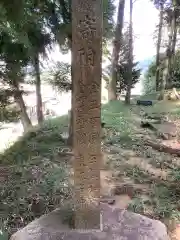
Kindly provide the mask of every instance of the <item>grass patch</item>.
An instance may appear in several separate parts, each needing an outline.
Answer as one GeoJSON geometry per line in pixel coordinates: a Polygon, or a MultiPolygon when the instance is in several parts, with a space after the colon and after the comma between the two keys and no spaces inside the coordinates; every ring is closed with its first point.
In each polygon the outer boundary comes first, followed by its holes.
{"type": "Polygon", "coordinates": [[[131,203],[129,204],[128,209],[128,210],[141,214],[147,215],[152,218],[161,220],[163,221],[167,219],[175,219],[176,221],[180,221],[180,212],[178,209],[179,199],[178,195],[175,194],[172,189],[171,189],[164,184],[153,184],[151,185],[151,189],[149,192],[146,196],[140,195],[134,196],[131,203]]]}
{"type": "Polygon", "coordinates": [[[108,136],[106,139],[107,143],[113,144],[120,141],[123,138],[127,138],[131,139],[130,134],[131,136],[132,131],[132,127],[131,129],[129,122],[129,118],[131,117],[131,114],[128,107],[123,103],[125,102],[117,101],[113,101],[109,103],[102,106],[102,115],[101,117],[103,122],[105,122],[105,126],[108,130],[107,134],[108,136]]]}
{"type": "Polygon", "coordinates": [[[151,114],[164,115],[169,116],[171,115],[179,117],[180,116],[180,112],[179,108],[180,104],[180,101],[172,101],[164,100],[162,101],[158,101],[153,104],[153,106],[147,106],[149,107],[141,106],[139,108],[140,110],[145,112],[146,113],[150,115],[151,114]]]}
{"type": "Polygon", "coordinates": [[[134,198],[133,198],[131,203],[129,204],[128,209],[130,211],[137,213],[144,213],[144,208],[145,208],[143,199],[136,197],[134,198]]]}
{"type": "Polygon", "coordinates": [[[72,187],[69,182],[70,167],[69,156],[60,157],[59,153],[60,149],[65,147],[65,142],[60,134],[67,130],[67,117],[64,116],[59,118],[47,121],[40,127],[36,127],[30,132],[24,135],[0,156],[0,163],[1,177],[5,176],[0,185],[0,229],[5,233],[11,234],[18,229],[26,225],[36,217],[38,217],[45,213],[47,213],[60,206],[64,201],[72,198],[72,187]],[[8,176],[6,177],[6,172],[8,172],[8,176]]]}
{"type": "MultiPolygon", "coordinates": [[[[32,131],[19,138],[14,144],[0,155],[0,168],[4,168],[8,169],[8,179],[4,179],[0,187],[0,201],[1,229],[9,234],[26,225],[36,217],[37,217],[52,210],[58,206],[63,205],[65,201],[69,201],[72,197],[72,187],[69,182],[70,170],[70,165],[66,156],[64,159],[58,155],[59,151],[67,145],[61,135],[65,131],[67,131],[67,127],[68,120],[66,115],[62,117],[46,121],[45,121],[43,125],[35,127],[32,131]]],[[[113,132],[112,137],[117,137],[129,138],[130,129],[128,129],[128,122],[129,112],[127,107],[122,102],[116,101],[102,107],[102,119],[106,124],[107,129],[113,132]],[[127,130],[123,135],[121,131],[123,129],[127,130]]]]}
{"type": "Polygon", "coordinates": [[[156,100],[157,100],[158,97],[160,93],[158,92],[152,92],[152,93],[144,95],[141,95],[137,97],[136,98],[137,101],[138,99],[141,100],[153,100],[151,101],[156,100]]]}
{"type": "Polygon", "coordinates": [[[62,116],[62,117],[51,120],[45,121],[43,125],[39,127],[40,126],[34,127],[34,129],[18,139],[15,143],[2,154],[0,156],[0,163],[17,164],[21,164],[30,160],[34,157],[47,157],[51,158],[59,149],[65,145],[65,141],[63,139],[61,135],[63,132],[67,130],[67,122],[68,124],[67,116],[62,116]]]}
{"type": "MultiPolygon", "coordinates": [[[[60,157],[59,152],[62,148],[66,147],[66,143],[60,134],[67,131],[68,118],[65,116],[51,120],[45,121],[41,127],[36,127],[30,132],[23,136],[0,156],[0,169],[3,165],[9,171],[8,178],[4,180],[0,187],[0,224],[3,232],[12,233],[12,231],[24,226],[37,217],[52,210],[58,206],[62,205],[72,199],[72,187],[69,182],[70,174],[70,165],[68,156],[60,157]]],[[[139,195],[135,196],[129,208],[131,211],[146,214],[148,208],[153,209],[152,217],[161,219],[168,218],[174,218],[179,219],[180,215],[178,209],[180,209],[179,196],[178,189],[165,184],[158,184],[149,174],[138,167],[127,165],[128,158],[128,151],[135,152],[137,158],[137,146],[140,147],[140,155],[147,151],[138,144],[143,145],[143,142],[134,138],[134,133],[133,123],[135,122],[131,110],[131,106],[126,106],[122,101],[113,101],[102,106],[102,121],[105,122],[105,128],[107,133],[104,140],[106,145],[110,151],[117,150],[111,159],[107,161],[107,168],[113,170],[117,170],[121,173],[119,178],[126,178],[132,180],[137,184],[151,185],[150,190],[148,193],[148,200],[139,195]],[[124,155],[122,149],[126,150],[124,155]],[[122,155],[117,151],[122,151],[122,155]]],[[[166,104],[163,102],[159,102],[152,107],[145,108],[149,111],[163,111],[161,104],[166,104]]],[[[173,180],[178,188],[178,183],[180,178],[179,169],[175,169],[172,173],[173,180]]],[[[67,214],[64,218],[64,222],[73,222],[72,215],[72,209],[68,209],[67,214]]],[[[148,154],[148,161],[151,162],[153,158],[157,159],[157,154],[148,154]]],[[[172,111],[172,106],[169,105],[168,109],[172,111]]],[[[178,109],[176,113],[180,113],[178,109]]]]}
{"type": "Polygon", "coordinates": [[[135,182],[136,183],[148,183],[152,181],[149,178],[149,177],[148,173],[145,172],[137,166],[131,167],[133,166],[127,166],[126,171],[126,176],[131,177],[135,182]]]}
{"type": "MultiPolygon", "coordinates": [[[[112,129],[113,134],[109,133],[110,137],[106,138],[106,142],[111,149],[112,146],[112,153],[114,146],[121,151],[126,148],[127,154],[127,159],[125,154],[114,156],[108,164],[111,165],[111,170],[115,170],[120,172],[120,180],[122,183],[122,178],[131,180],[136,184],[141,184],[145,186],[149,185],[149,192],[147,192],[147,198],[144,199],[144,193],[134,197],[129,207],[130,210],[139,213],[147,215],[153,218],[164,220],[165,219],[175,219],[180,222],[180,203],[179,199],[180,195],[180,189],[178,185],[180,177],[180,172],[179,168],[173,169],[171,176],[173,182],[160,180],[158,177],[157,181],[154,176],[137,166],[132,166],[127,164],[128,156],[128,150],[135,151],[135,156],[138,157],[136,153],[137,147],[133,150],[133,144],[135,145],[140,144],[138,152],[140,151],[140,156],[142,158],[146,161],[153,164],[153,166],[160,169],[165,160],[167,164],[165,165],[167,169],[171,170],[170,166],[168,167],[171,163],[171,156],[164,156],[164,154],[157,151],[148,152],[149,150],[143,148],[143,142],[137,139],[133,140],[133,123],[131,107],[136,108],[138,106],[127,106],[119,101],[115,101],[104,106],[102,112],[102,116],[108,127],[112,129]]],[[[139,99],[149,100],[153,100],[155,105],[148,107],[140,107],[141,110],[150,114],[154,113],[173,116],[179,117],[180,112],[178,107],[180,102],[164,101],[155,101],[156,97],[156,93],[139,99]]],[[[140,115],[140,111],[137,111],[137,116],[140,115]]]]}

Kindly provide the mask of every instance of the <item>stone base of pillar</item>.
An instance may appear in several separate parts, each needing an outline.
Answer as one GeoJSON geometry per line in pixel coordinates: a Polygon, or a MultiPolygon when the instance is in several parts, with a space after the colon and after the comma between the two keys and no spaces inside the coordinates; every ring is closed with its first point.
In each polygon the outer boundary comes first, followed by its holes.
{"type": "Polygon", "coordinates": [[[125,210],[121,210],[105,203],[100,203],[101,211],[101,230],[72,230],[67,226],[62,224],[60,209],[58,209],[33,221],[24,228],[15,233],[10,239],[11,240],[71,240],[86,240],[84,239],[93,240],[121,240],[161,240],[168,240],[167,230],[164,224],[159,221],[150,219],[144,216],[130,212],[125,210]]]}

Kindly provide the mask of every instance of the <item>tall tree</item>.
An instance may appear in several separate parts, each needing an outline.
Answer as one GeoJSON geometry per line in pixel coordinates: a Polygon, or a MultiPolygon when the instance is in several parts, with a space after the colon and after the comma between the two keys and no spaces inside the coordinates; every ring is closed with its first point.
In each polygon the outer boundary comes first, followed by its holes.
{"type": "Polygon", "coordinates": [[[168,52],[166,52],[166,56],[164,61],[163,64],[162,78],[160,84],[160,88],[159,86],[160,93],[159,100],[163,100],[165,96],[165,89],[167,85],[168,70],[169,64],[168,56],[168,52]]]}
{"type": "Polygon", "coordinates": [[[36,21],[29,24],[29,28],[27,31],[28,38],[30,43],[29,52],[29,53],[31,57],[31,62],[33,66],[35,75],[35,79],[36,79],[35,83],[36,89],[37,115],[37,119],[39,124],[43,122],[43,116],[42,103],[41,86],[41,82],[40,63],[40,56],[46,55],[46,48],[49,44],[50,46],[51,40],[50,35],[43,30],[43,27],[41,23],[36,21]]]}
{"type": "Polygon", "coordinates": [[[167,87],[170,88],[172,87],[173,73],[172,65],[173,65],[174,58],[176,45],[177,39],[177,34],[178,24],[177,24],[179,12],[178,5],[176,1],[177,0],[173,0],[172,3],[172,10],[168,11],[169,15],[168,17],[170,21],[169,25],[170,31],[169,36],[168,51],[168,70],[166,82],[167,83],[167,87]]]}
{"type": "MultiPolygon", "coordinates": [[[[32,59],[29,58],[34,51],[28,51],[32,46],[29,38],[28,33],[30,26],[32,29],[32,22],[34,27],[36,27],[36,23],[38,25],[40,18],[44,26],[45,12],[41,12],[39,7],[42,3],[32,1],[28,1],[20,0],[18,4],[14,1],[11,2],[1,1],[0,6],[1,7],[0,20],[1,31],[2,31],[8,35],[12,41],[10,42],[16,45],[21,44],[21,48],[20,48],[19,46],[19,52],[17,56],[13,56],[13,66],[18,65],[17,71],[16,73],[19,77],[15,77],[16,81],[16,86],[14,86],[15,80],[13,83],[13,87],[17,89],[19,88],[19,84],[18,80],[20,80],[19,76],[24,67],[24,58],[22,48],[26,49],[26,52],[28,52],[28,62],[26,62],[26,67],[32,59]],[[21,51],[21,59],[18,59],[21,51]],[[17,11],[12,11],[15,7],[17,11]]],[[[21,107],[21,118],[25,120],[22,121],[24,127],[26,130],[31,123],[29,118],[26,112],[26,107],[23,100],[21,92],[15,94],[16,101],[21,107]]],[[[39,71],[37,64],[37,57],[36,60],[36,70],[39,71]]],[[[36,28],[34,28],[32,32],[35,32],[36,28]]],[[[11,49],[12,53],[14,51],[11,49]]]]}
{"type": "Polygon", "coordinates": [[[38,124],[41,124],[43,121],[43,117],[44,119],[43,115],[42,102],[41,85],[41,81],[40,66],[39,54],[37,54],[39,53],[35,54],[33,61],[34,68],[35,72],[36,79],[35,83],[36,87],[36,106],[37,116],[38,124]]]}
{"type": "Polygon", "coordinates": [[[178,23],[178,19],[180,14],[179,13],[179,7],[180,3],[178,4],[176,0],[173,0],[173,30],[174,28],[172,42],[172,47],[171,52],[172,50],[172,55],[176,54],[175,53],[175,50],[177,41],[177,37],[178,23]]]}
{"type": "Polygon", "coordinates": [[[177,37],[177,22],[178,14],[177,7],[178,5],[176,0],[167,1],[165,0],[154,0],[155,7],[159,9],[160,13],[159,23],[158,30],[157,52],[156,57],[156,91],[161,89],[163,93],[162,86],[165,86],[165,88],[170,88],[172,87],[172,83],[173,73],[172,68],[171,68],[173,60],[173,56],[175,52],[175,49],[177,37]],[[164,70],[163,78],[161,78],[161,83],[160,80],[160,50],[162,38],[162,29],[164,25],[165,22],[165,28],[167,25],[168,39],[166,53],[166,61],[164,61],[164,63],[167,68],[166,70],[164,67],[164,70]]]}
{"type": "MultiPolygon", "coordinates": [[[[163,80],[164,81],[163,86],[165,85],[166,88],[170,88],[171,86],[170,77],[169,75],[171,66],[172,50],[172,43],[174,27],[173,14],[173,13],[170,8],[169,11],[170,12],[168,18],[169,18],[168,25],[168,40],[166,52],[166,59],[165,61],[166,65],[165,63],[166,68],[164,69],[163,80]]],[[[162,89],[161,90],[162,92],[162,89]]]]}
{"type": "Polygon", "coordinates": [[[119,0],[119,5],[118,9],[117,22],[115,31],[115,35],[113,43],[112,63],[112,74],[111,78],[109,82],[108,91],[108,100],[116,100],[117,98],[117,93],[116,89],[117,81],[117,72],[119,57],[120,50],[121,46],[122,38],[122,32],[123,26],[124,16],[125,0],[119,0]]]}
{"type": "Polygon", "coordinates": [[[159,6],[159,18],[158,33],[157,45],[156,54],[156,91],[160,90],[159,89],[159,72],[160,56],[160,52],[162,37],[162,33],[163,21],[164,5],[164,1],[160,1],[159,6]]]}
{"type": "MultiPolygon", "coordinates": [[[[123,34],[122,38],[121,47],[120,51],[118,64],[117,69],[117,79],[116,83],[117,85],[116,87],[117,95],[120,96],[122,92],[126,91],[129,78],[129,63],[128,65],[129,59],[129,28],[127,28],[123,34]]],[[[139,80],[141,70],[138,67],[138,62],[133,62],[132,78],[132,82],[131,87],[132,89],[139,80]]],[[[110,64],[104,68],[102,74],[103,74],[103,78],[106,82],[108,87],[108,85],[109,81],[112,75],[110,74],[112,74],[111,69],[112,71],[112,64],[110,64]]],[[[107,58],[111,60],[110,55],[111,54],[107,52],[107,58]]]]}
{"type": "Polygon", "coordinates": [[[167,26],[168,36],[168,40],[166,50],[166,57],[164,63],[163,75],[162,80],[159,91],[161,92],[160,97],[162,100],[164,97],[164,89],[167,88],[167,89],[172,87],[172,72],[173,74],[172,68],[173,54],[175,50],[176,43],[177,29],[177,24],[176,5],[176,1],[174,0],[175,1],[171,1],[169,5],[168,3],[165,9],[165,18],[167,26]]]}
{"type": "MultiPolygon", "coordinates": [[[[13,84],[13,85],[15,88],[14,98],[16,102],[20,109],[20,114],[21,120],[23,127],[23,128],[26,133],[32,126],[32,125],[31,121],[27,113],[27,111],[25,103],[23,99],[22,93],[21,93],[19,85],[19,79],[16,78],[16,80],[14,77],[15,81],[13,84]]],[[[14,76],[14,73],[13,74],[14,76]]],[[[17,74],[18,76],[18,73],[17,74]]]]}
{"type": "Polygon", "coordinates": [[[75,198],[76,203],[75,220],[75,228],[85,228],[87,229],[100,228],[100,211],[99,207],[100,189],[100,175],[101,153],[101,139],[100,135],[101,129],[101,84],[102,38],[102,0],[72,0],[72,50],[73,90],[73,99],[74,103],[73,114],[73,134],[74,168],[75,198]]]}
{"type": "Polygon", "coordinates": [[[133,8],[133,2],[134,1],[130,0],[130,12],[129,29],[129,55],[128,59],[129,73],[128,72],[129,76],[129,80],[128,81],[126,94],[125,98],[125,102],[126,104],[130,104],[131,93],[132,83],[133,73],[132,75],[133,69],[133,24],[132,20],[133,8]]]}
{"type": "Polygon", "coordinates": [[[32,125],[29,117],[27,113],[25,104],[22,96],[22,92],[20,89],[20,83],[22,83],[24,79],[24,67],[26,67],[29,61],[29,58],[27,48],[25,48],[24,44],[18,43],[15,38],[13,38],[3,31],[1,34],[0,49],[0,57],[1,61],[3,61],[5,65],[1,72],[1,81],[2,79],[6,85],[7,83],[14,92],[14,98],[21,111],[20,115],[21,117],[21,121],[25,131],[27,131],[32,125]]]}
{"type": "MultiPolygon", "coordinates": [[[[154,60],[149,66],[144,76],[143,83],[143,90],[144,94],[148,94],[156,91],[155,83],[156,69],[156,63],[154,60]]],[[[180,52],[177,50],[175,53],[173,62],[172,67],[173,71],[172,88],[179,88],[180,86],[180,70],[179,66],[180,62],[180,52]]],[[[166,61],[167,59],[165,54],[165,57],[162,53],[160,57],[161,61],[159,66],[160,70],[160,83],[162,82],[163,74],[167,63],[166,61]]]]}

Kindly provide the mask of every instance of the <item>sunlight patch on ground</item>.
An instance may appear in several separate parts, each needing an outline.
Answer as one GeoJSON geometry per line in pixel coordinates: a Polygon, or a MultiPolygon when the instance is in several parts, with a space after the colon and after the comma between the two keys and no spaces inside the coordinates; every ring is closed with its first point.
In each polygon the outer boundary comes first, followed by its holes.
{"type": "Polygon", "coordinates": [[[1,138],[0,145],[0,152],[2,152],[7,148],[11,146],[17,139],[18,137],[22,135],[23,131],[21,124],[21,123],[12,123],[8,124],[4,124],[3,126],[3,129],[0,130],[0,140],[1,138]]]}

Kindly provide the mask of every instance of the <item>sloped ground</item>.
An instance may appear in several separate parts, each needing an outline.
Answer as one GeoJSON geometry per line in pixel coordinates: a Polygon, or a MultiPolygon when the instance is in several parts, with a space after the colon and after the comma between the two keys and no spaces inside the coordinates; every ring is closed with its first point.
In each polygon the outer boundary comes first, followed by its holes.
{"type": "Polygon", "coordinates": [[[180,123],[179,115],[178,102],[174,103],[158,102],[154,107],[142,107],[132,106],[129,112],[120,102],[114,102],[114,106],[109,107],[108,113],[106,117],[107,121],[107,125],[112,126],[113,131],[109,130],[108,139],[105,143],[105,152],[108,154],[107,167],[111,172],[111,185],[116,186],[116,194],[125,196],[125,194],[129,196],[128,203],[129,203],[128,208],[132,211],[143,214],[152,218],[159,219],[166,223],[171,231],[175,221],[179,223],[180,217],[180,188],[178,182],[180,178],[180,158],[175,155],[158,151],[145,144],[147,139],[148,139],[155,143],[162,141],[153,131],[140,127],[142,117],[145,111],[149,113],[155,112],[163,115],[176,124],[178,131],[179,121],[180,123]],[[123,123],[119,124],[120,118],[123,123]],[[112,114],[114,110],[117,114],[112,114]]]}
{"type": "MultiPolygon", "coordinates": [[[[175,219],[179,221],[180,200],[179,202],[180,190],[178,184],[180,178],[179,157],[160,152],[149,147],[144,144],[146,137],[157,142],[157,137],[151,130],[140,128],[141,116],[145,111],[154,111],[158,105],[147,108],[140,108],[134,105],[127,107],[122,103],[117,101],[108,105],[104,105],[102,109],[102,120],[106,123],[105,134],[102,147],[104,154],[104,165],[101,171],[101,175],[102,195],[106,197],[111,196],[115,197],[117,207],[124,208],[128,208],[132,211],[146,215],[152,218],[160,219],[170,226],[169,219],[175,219]]],[[[24,226],[35,218],[54,209],[58,206],[63,206],[71,200],[72,190],[70,180],[71,155],[67,154],[63,154],[62,151],[66,150],[66,143],[62,137],[62,133],[67,131],[67,116],[45,122],[41,128],[36,128],[30,133],[21,138],[2,155],[0,157],[0,224],[4,235],[3,239],[7,239],[6,235],[11,233],[24,226]]],[[[173,118],[173,121],[178,123],[178,108],[173,113],[171,105],[171,113],[162,113],[173,118]]],[[[64,221],[71,222],[71,211],[64,213],[64,221]]],[[[162,109],[161,105],[158,109],[162,109]]]]}
{"type": "Polygon", "coordinates": [[[13,145],[0,156],[0,215],[0,228],[4,234],[4,238],[0,235],[3,240],[8,239],[6,235],[13,233],[31,221],[36,217],[53,210],[71,196],[71,189],[69,181],[69,176],[70,156],[67,154],[62,154],[61,152],[66,149],[66,144],[60,134],[67,130],[67,116],[48,121],[47,120],[41,128],[36,128],[31,132],[22,137],[13,145]]]}

